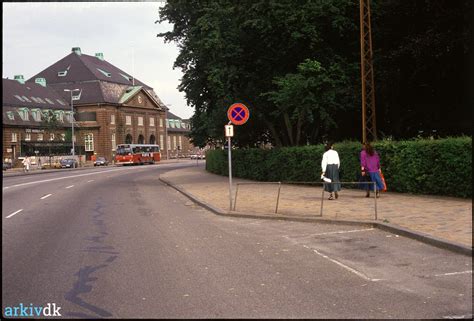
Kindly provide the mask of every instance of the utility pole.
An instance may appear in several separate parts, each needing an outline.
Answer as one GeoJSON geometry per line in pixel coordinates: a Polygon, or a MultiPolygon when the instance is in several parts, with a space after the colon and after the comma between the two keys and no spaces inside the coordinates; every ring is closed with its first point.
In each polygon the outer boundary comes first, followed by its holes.
{"type": "Polygon", "coordinates": [[[360,0],[360,34],[361,56],[361,74],[362,96],[362,142],[373,141],[377,140],[375,104],[375,91],[374,82],[373,59],[370,14],[370,0],[360,0]]]}

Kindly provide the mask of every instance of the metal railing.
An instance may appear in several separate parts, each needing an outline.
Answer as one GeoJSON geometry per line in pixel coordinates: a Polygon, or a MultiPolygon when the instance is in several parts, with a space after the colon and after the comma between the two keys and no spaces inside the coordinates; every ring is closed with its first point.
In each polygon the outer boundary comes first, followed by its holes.
{"type": "MultiPolygon", "coordinates": [[[[344,182],[339,182],[279,182],[252,182],[236,183],[236,187],[235,194],[234,198],[233,211],[236,211],[236,207],[237,203],[239,187],[241,185],[278,185],[278,191],[276,197],[276,201],[274,214],[278,214],[278,208],[280,199],[281,189],[281,184],[292,185],[322,185],[322,192],[321,197],[320,212],[317,216],[322,217],[323,213],[324,197],[325,189],[326,185],[339,184],[356,184],[360,186],[361,184],[365,184],[369,185],[372,184],[374,188],[374,192],[378,190],[375,182],[344,182]]],[[[374,193],[374,218],[376,221],[378,217],[377,208],[377,193],[374,193]]],[[[369,188],[369,186],[366,187],[369,188]]]]}

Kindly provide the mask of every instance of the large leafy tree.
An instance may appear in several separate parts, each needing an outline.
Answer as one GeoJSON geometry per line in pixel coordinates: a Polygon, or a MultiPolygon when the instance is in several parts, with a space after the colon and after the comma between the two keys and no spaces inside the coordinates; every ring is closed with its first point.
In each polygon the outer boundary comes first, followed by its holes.
{"type": "MultiPolygon", "coordinates": [[[[346,138],[359,139],[361,134],[359,12],[358,1],[346,0],[295,1],[291,0],[255,0],[229,1],[170,0],[160,11],[160,21],[168,21],[173,24],[173,30],[157,35],[168,41],[175,41],[181,50],[174,64],[183,71],[183,77],[179,89],[185,93],[189,105],[195,108],[191,136],[194,143],[200,145],[223,140],[223,126],[227,123],[226,110],[233,102],[242,102],[248,105],[251,115],[249,122],[236,130],[234,142],[241,146],[252,146],[268,140],[278,147],[320,142],[324,139],[338,140],[346,138]]],[[[471,52],[472,36],[469,20],[473,7],[469,0],[432,0],[428,1],[372,0],[372,29],[374,52],[376,103],[379,132],[401,138],[414,136],[421,131],[436,130],[441,134],[457,134],[470,132],[469,87],[467,61],[471,52]]]]}
{"type": "MultiPolygon", "coordinates": [[[[223,138],[223,125],[227,123],[226,110],[234,102],[240,101],[248,105],[251,115],[249,122],[236,132],[235,142],[242,146],[251,146],[268,140],[277,145],[295,145],[303,141],[294,139],[288,129],[288,114],[303,112],[300,122],[308,123],[309,119],[297,101],[286,101],[285,106],[281,106],[282,100],[272,99],[264,93],[274,92],[278,86],[278,79],[297,72],[298,65],[309,59],[317,60],[324,66],[340,70],[344,78],[353,78],[357,76],[346,57],[352,55],[350,48],[356,45],[356,28],[353,17],[357,11],[352,1],[302,1],[297,5],[292,1],[261,1],[230,1],[208,2],[192,1],[169,1],[160,11],[160,21],[167,20],[174,25],[174,30],[158,35],[168,41],[176,41],[181,51],[175,62],[175,67],[181,68],[183,76],[179,89],[185,92],[188,103],[195,107],[195,113],[191,120],[193,129],[191,135],[195,144],[204,145],[208,140],[217,141],[223,138]],[[277,112],[283,108],[287,109],[286,113],[277,112]]],[[[306,132],[315,130],[309,126],[301,126],[299,137],[321,138],[306,132]]],[[[346,108],[355,109],[353,103],[346,108]]],[[[337,125],[333,118],[330,123],[337,125]]]]}

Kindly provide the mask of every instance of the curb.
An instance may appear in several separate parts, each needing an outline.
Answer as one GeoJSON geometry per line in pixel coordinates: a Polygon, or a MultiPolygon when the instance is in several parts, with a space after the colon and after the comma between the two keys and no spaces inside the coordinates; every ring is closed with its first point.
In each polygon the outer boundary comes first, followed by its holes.
{"type": "Polygon", "coordinates": [[[302,222],[315,223],[338,224],[374,227],[383,230],[419,241],[436,247],[472,257],[473,248],[462,244],[442,239],[420,232],[410,230],[396,225],[370,220],[353,221],[353,220],[334,219],[314,217],[313,218],[281,215],[275,216],[275,214],[261,214],[223,211],[197,198],[197,197],[180,187],[175,185],[165,178],[159,177],[159,180],[176,190],[187,197],[195,203],[207,209],[217,215],[229,217],[233,217],[257,219],[265,219],[291,221],[302,222]]]}
{"type": "Polygon", "coordinates": [[[61,172],[65,172],[68,170],[73,171],[94,168],[93,166],[87,166],[85,167],[81,167],[73,169],[69,168],[70,169],[58,169],[38,170],[33,170],[27,173],[26,173],[22,171],[15,171],[11,172],[3,173],[2,177],[13,177],[20,176],[33,175],[50,173],[61,172]]]}

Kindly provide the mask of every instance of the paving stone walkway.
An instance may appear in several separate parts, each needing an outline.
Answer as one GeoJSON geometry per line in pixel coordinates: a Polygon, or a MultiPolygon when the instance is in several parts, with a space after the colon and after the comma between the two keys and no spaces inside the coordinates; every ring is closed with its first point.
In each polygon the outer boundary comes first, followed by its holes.
{"type": "MultiPolygon", "coordinates": [[[[472,199],[423,195],[415,195],[391,192],[385,192],[377,200],[377,220],[397,225],[412,230],[428,234],[443,239],[472,247],[472,199]]],[[[229,182],[228,177],[208,173],[201,165],[171,171],[161,175],[164,179],[190,193],[199,199],[211,205],[224,211],[228,211],[230,206],[229,195],[229,182]]],[[[327,200],[328,194],[324,194],[322,217],[336,219],[363,220],[375,220],[375,198],[365,198],[365,191],[348,188],[343,186],[339,198],[335,200],[327,200]]],[[[289,185],[281,184],[277,214],[292,215],[303,217],[319,216],[321,208],[322,186],[289,185]]],[[[243,183],[259,183],[248,180],[233,178],[233,197],[235,197],[236,187],[239,183],[235,211],[259,214],[275,213],[276,203],[278,196],[278,184],[239,184],[243,183]]]]}

